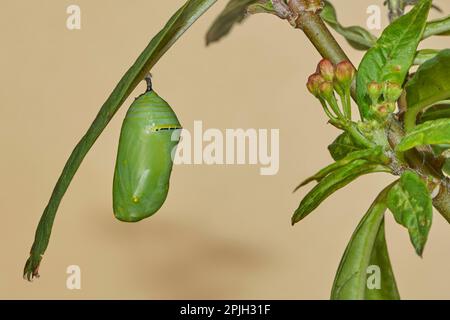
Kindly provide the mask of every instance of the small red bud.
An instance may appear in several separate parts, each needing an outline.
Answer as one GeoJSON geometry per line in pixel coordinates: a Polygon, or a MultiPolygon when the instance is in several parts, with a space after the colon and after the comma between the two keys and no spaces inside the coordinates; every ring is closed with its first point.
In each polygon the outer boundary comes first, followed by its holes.
{"type": "Polygon", "coordinates": [[[372,102],[372,105],[376,105],[382,93],[383,89],[382,85],[381,84],[374,81],[370,83],[369,83],[367,88],[369,96],[372,102]]]}
{"type": "Polygon", "coordinates": [[[384,114],[383,115],[388,113],[388,106],[386,105],[382,105],[378,107],[378,110],[380,114],[384,114]]]}
{"type": "Polygon", "coordinates": [[[343,88],[346,89],[350,88],[351,85],[356,73],[356,71],[354,67],[350,62],[351,61],[343,61],[338,64],[337,63],[335,74],[337,83],[343,88]]]}
{"type": "Polygon", "coordinates": [[[325,100],[329,101],[332,97],[334,93],[334,89],[333,84],[332,82],[327,81],[322,83],[321,83],[319,87],[320,96],[324,98],[325,100]]]}
{"type": "Polygon", "coordinates": [[[317,67],[317,72],[320,73],[325,80],[331,82],[334,80],[335,74],[335,67],[331,61],[327,59],[324,59],[320,61],[317,67]]]}
{"type": "Polygon", "coordinates": [[[403,91],[403,90],[400,85],[397,84],[392,82],[386,82],[384,85],[383,90],[383,94],[386,101],[391,103],[395,103],[400,97],[403,91]]]}
{"type": "Polygon", "coordinates": [[[402,69],[401,65],[395,65],[392,67],[392,71],[396,73],[398,73],[402,71],[402,69]]]}
{"type": "Polygon", "coordinates": [[[386,119],[389,114],[392,113],[392,104],[388,103],[385,103],[374,107],[373,111],[374,109],[376,116],[380,119],[386,119]]]}
{"type": "Polygon", "coordinates": [[[320,92],[319,93],[319,88],[322,83],[326,81],[325,80],[320,74],[316,73],[314,74],[313,74],[308,78],[307,87],[308,89],[314,96],[318,97],[320,92]]]}

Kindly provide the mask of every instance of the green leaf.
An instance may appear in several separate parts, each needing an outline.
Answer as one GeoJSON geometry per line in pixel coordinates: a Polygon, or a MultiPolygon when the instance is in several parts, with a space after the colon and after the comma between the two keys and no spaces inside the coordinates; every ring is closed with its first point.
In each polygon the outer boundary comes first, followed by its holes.
{"type": "Polygon", "coordinates": [[[414,61],[413,65],[421,65],[427,61],[431,59],[436,57],[439,54],[440,50],[430,49],[425,49],[417,51],[414,61]]]}
{"type": "Polygon", "coordinates": [[[436,145],[432,145],[431,148],[432,146],[433,153],[436,157],[443,156],[443,155],[446,151],[450,149],[450,144],[438,144],[436,145]]]}
{"type": "Polygon", "coordinates": [[[385,164],[390,160],[384,156],[382,147],[380,146],[374,147],[376,148],[355,151],[348,154],[345,157],[326,167],[321,170],[314,175],[305,180],[298,186],[295,188],[294,192],[309,183],[313,181],[317,181],[319,182],[329,174],[339,169],[356,160],[363,159],[374,163],[385,164]]]}
{"type": "Polygon", "coordinates": [[[346,39],[352,47],[358,50],[367,50],[373,46],[376,42],[377,38],[365,29],[359,26],[355,26],[345,27],[341,25],[338,21],[336,11],[332,4],[328,1],[324,1],[325,5],[320,15],[325,22],[332,28],[346,39]]]}
{"type": "Polygon", "coordinates": [[[364,160],[356,160],[331,173],[321,180],[304,198],[295,212],[292,218],[292,225],[302,220],[321,204],[325,199],[338,190],[344,187],[359,177],[366,174],[378,172],[390,172],[390,169],[382,165],[374,164],[364,160]]]}
{"type": "Polygon", "coordinates": [[[422,256],[432,222],[432,200],[426,185],[424,181],[413,171],[405,171],[402,175],[399,182],[393,186],[388,195],[388,207],[393,214],[396,221],[400,224],[408,229],[411,241],[418,255],[422,256]]]}
{"type": "Polygon", "coordinates": [[[434,58],[429,60],[421,65],[411,80],[407,84],[405,88],[406,92],[407,102],[408,107],[405,116],[405,129],[407,132],[413,129],[416,123],[417,115],[425,108],[444,99],[450,98],[450,83],[449,79],[450,69],[450,48],[442,51],[434,58]]]}
{"type": "Polygon", "coordinates": [[[426,122],[417,126],[411,131],[403,137],[403,138],[397,146],[396,151],[400,152],[404,152],[408,150],[422,145],[445,144],[450,144],[450,118],[445,118],[426,122]]]}
{"type": "MultiPolygon", "coordinates": [[[[399,300],[400,298],[389,256],[385,235],[384,218],[381,224],[373,247],[369,266],[375,266],[380,268],[381,276],[381,288],[379,289],[370,288],[366,287],[365,296],[365,300],[399,300]]],[[[370,279],[368,276],[368,282],[370,279]]]]}
{"type": "Polygon", "coordinates": [[[247,8],[251,5],[260,2],[259,0],[231,0],[220,14],[213,23],[206,35],[206,42],[208,46],[211,43],[219,40],[230,32],[232,28],[235,24],[240,23],[246,18],[247,8]]]}
{"type": "Polygon", "coordinates": [[[358,150],[362,149],[361,147],[356,144],[351,136],[351,135],[346,132],[345,132],[341,134],[328,146],[328,149],[332,157],[335,161],[338,161],[342,159],[350,153],[358,150]]]}
{"type": "Polygon", "coordinates": [[[417,122],[420,124],[428,121],[440,119],[445,118],[450,118],[450,101],[446,101],[437,104],[427,109],[426,110],[423,114],[421,114],[417,122]]]}
{"type": "Polygon", "coordinates": [[[251,4],[247,7],[247,13],[250,14],[266,13],[271,14],[277,15],[277,13],[271,1],[269,0],[259,0],[258,2],[251,4]]]}
{"type": "Polygon", "coordinates": [[[377,42],[365,55],[359,67],[356,80],[357,100],[360,112],[363,118],[371,118],[370,109],[370,101],[367,90],[368,84],[373,81],[380,83],[387,81],[402,85],[409,70],[413,63],[417,48],[422,36],[426,23],[427,16],[431,6],[431,0],[421,0],[409,13],[399,18],[386,28],[377,42]]]}
{"type": "Polygon", "coordinates": [[[425,30],[423,35],[423,39],[425,39],[431,36],[435,35],[442,36],[446,36],[450,35],[450,15],[446,16],[446,17],[428,22],[425,30]]]}
{"type": "Polygon", "coordinates": [[[448,176],[450,176],[450,158],[447,158],[442,168],[443,173],[444,173],[448,176]]]}
{"type": "Polygon", "coordinates": [[[390,300],[396,300],[400,299],[394,275],[392,269],[385,239],[384,214],[387,208],[386,199],[390,186],[379,195],[363,218],[354,232],[341,260],[334,282],[331,295],[331,299],[336,300],[379,300],[383,299],[390,300]],[[380,280],[379,287],[369,287],[367,283],[373,284],[371,280],[373,276],[380,276],[380,280]],[[381,273],[368,276],[369,266],[381,273]]]}
{"type": "Polygon", "coordinates": [[[77,145],[70,156],[58,180],[48,204],[40,220],[30,254],[24,269],[24,276],[29,280],[38,275],[38,270],[42,257],[48,245],[51,231],[58,207],[70,183],[86,155],[119,108],[139,83],[156,63],[164,54],[198,18],[214,4],[217,0],[190,0],[185,3],[171,18],[164,27],[151,41],[132,66],[122,78],[101,108],[97,116],[82,139],[77,145]]]}

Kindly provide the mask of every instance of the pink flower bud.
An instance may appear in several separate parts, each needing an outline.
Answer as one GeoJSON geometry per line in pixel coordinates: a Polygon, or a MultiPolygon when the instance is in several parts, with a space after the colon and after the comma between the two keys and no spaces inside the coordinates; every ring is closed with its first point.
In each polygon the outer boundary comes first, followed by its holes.
{"type": "Polygon", "coordinates": [[[388,106],[384,104],[382,106],[381,104],[378,108],[378,112],[382,115],[386,115],[387,114],[389,110],[388,111],[388,106]]]}
{"type": "Polygon", "coordinates": [[[319,87],[319,95],[328,101],[331,100],[334,94],[334,90],[333,83],[328,81],[321,83],[319,87]]]}
{"type": "Polygon", "coordinates": [[[310,92],[315,96],[318,97],[319,95],[319,88],[322,83],[326,81],[325,80],[320,74],[316,73],[314,74],[313,74],[308,78],[307,87],[310,92]]]}
{"type": "Polygon", "coordinates": [[[349,89],[352,83],[356,73],[356,71],[354,67],[351,63],[350,61],[343,61],[338,64],[337,63],[335,74],[336,80],[339,85],[344,89],[349,89]]]}
{"type": "Polygon", "coordinates": [[[324,59],[320,61],[317,67],[317,72],[320,73],[325,80],[331,82],[334,80],[335,74],[335,67],[330,60],[326,59],[324,59]]]}
{"type": "Polygon", "coordinates": [[[370,83],[367,85],[368,94],[372,102],[372,105],[377,105],[378,103],[378,101],[382,93],[383,87],[381,84],[374,81],[370,83]]]}
{"type": "Polygon", "coordinates": [[[384,85],[383,90],[383,94],[386,101],[391,103],[395,103],[400,97],[403,91],[403,90],[400,85],[397,84],[392,82],[386,82],[384,85]]]}
{"type": "Polygon", "coordinates": [[[380,104],[382,105],[374,106],[373,109],[372,109],[374,113],[379,120],[384,120],[388,117],[389,113],[390,115],[389,104],[380,104]]]}

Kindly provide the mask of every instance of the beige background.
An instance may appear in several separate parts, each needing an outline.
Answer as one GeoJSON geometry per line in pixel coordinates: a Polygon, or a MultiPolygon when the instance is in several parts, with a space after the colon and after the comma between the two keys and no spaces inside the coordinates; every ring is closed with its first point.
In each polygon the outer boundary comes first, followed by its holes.
{"type": "MultiPolygon", "coordinates": [[[[35,227],[66,159],[114,86],[148,42],[183,1],[113,0],[79,1],[47,0],[2,0],[0,14],[0,50],[1,150],[0,211],[2,215],[0,242],[0,298],[119,298],[158,299],[162,298],[327,299],[339,261],[353,230],[377,193],[392,177],[380,174],[364,177],[333,196],[306,220],[294,227],[290,227],[290,217],[306,190],[294,195],[290,192],[299,181],[331,161],[326,147],[339,132],[328,126],[317,102],[306,91],[304,81],[320,58],[301,32],[272,16],[262,15],[251,18],[222,42],[205,49],[204,33],[226,2],[222,0],[196,24],[153,70],[156,90],[171,103],[185,127],[192,128],[193,120],[202,120],[206,128],[281,128],[280,174],[270,177],[260,176],[257,166],[179,166],[174,169],[170,194],[162,210],[152,218],[137,224],[123,224],[113,218],[111,194],[114,163],[120,127],[129,99],[86,158],[61,205],[49,247],[41,268],[41,278],[32,284],[21,279],[21,272],[34,236],[35,227]],[[70,31],[65,28],[67,6],[74,2],[82,8],[82,31],[70,31]],[[66,290],[66,267],[74,263],[82,268],[82,290],[66,290]]],[[[390,252],[402,298],[450,298],[450,227],[437,213],[423,260],[415,256],[407,234],[388,214],[387,235],[390,252]]],[[[335,0],[343,24],[365,24],[367,6],[383,2],[371,0],[357,1],[335,0]]],[[[427,47],[448,47],[448,39],[428,40],[427,47]]],[[[358,62],[363,55],[344,45],[353,61],[358,62]]],[[[434,2],[450,13],[450,2],[441,0],[434,2]]],[[[132,96],[142,93],[143,84],[132,96]]]]}

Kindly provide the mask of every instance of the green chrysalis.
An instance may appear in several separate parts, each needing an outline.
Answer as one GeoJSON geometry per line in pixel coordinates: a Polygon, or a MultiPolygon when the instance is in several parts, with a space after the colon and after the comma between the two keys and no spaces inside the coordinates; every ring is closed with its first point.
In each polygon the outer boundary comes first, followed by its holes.
{"type": "Polygon", "coordinates": [[[152,90],[151,79],[147,77],[148,90],[136,99],[130,107],[123,122],[120,137],[113,184],[113,206],[115,217],[123,222],[137,222],[152,215],[160,209],[168,194],[170,176],[173,164],[172,155],[179,141],[179,133],[181,126],[174,112],[167,102],[162,99],[152,90]]]}

